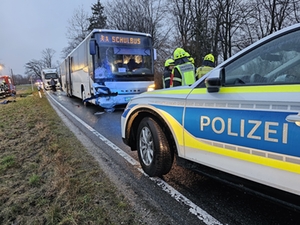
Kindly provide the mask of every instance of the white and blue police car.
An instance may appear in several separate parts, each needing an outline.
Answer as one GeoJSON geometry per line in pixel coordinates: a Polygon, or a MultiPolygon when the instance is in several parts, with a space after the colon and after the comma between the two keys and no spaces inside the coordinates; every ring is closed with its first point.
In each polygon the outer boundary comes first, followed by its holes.
{"type": "Polygon", "coordinates": [[[140,163],[145,173],[151,176],[162,176],[170,171],[175,157],[179,160],[189,162],[219,171],[289,193],[300,197],[300,67],[300,24],[296,24],[272,34],[251,45],[219,65],[191,86],[184,86],[152,91],[141,94],[131,100],[124,111],[121,119],[122,139],[133,150],[137,150],[140,163]]]}

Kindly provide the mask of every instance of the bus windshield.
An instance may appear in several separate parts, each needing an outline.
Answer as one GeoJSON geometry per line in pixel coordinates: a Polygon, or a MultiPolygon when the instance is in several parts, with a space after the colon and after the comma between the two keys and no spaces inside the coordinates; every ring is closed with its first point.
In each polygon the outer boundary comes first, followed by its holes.
{"type": "Polygon", "coordinates": [[[124,34],[99,33],[95,35],[96,43],[96,53],[94,56],[95,80],[102,79],[116,78],[117,79],[123,77],[145,77],[153,76],[153,65],[152,46],[151,37],[134,35],[124,34]]]}
{"type": "Polygon", "coordinates": [[[151,58],[151,50],[146,48],[134,48],[112,47],[99,47],[100,56],[97,60],[99,66],[104,65],[108,69],[114,74],[118,74],[121,75],[125,73],[140,74],[153,74],[151,69],[152,65],[151,58]]]}

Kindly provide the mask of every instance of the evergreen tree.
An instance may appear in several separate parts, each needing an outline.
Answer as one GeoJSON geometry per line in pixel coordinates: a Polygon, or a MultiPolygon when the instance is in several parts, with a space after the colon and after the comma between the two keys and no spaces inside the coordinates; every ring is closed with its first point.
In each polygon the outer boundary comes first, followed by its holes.
{"type": "Polygon", "coordinates": [[[88,30],[91,31],[94,29],[99,28],[97,29],[105,28],[106,24],[106,20],[107,18],[104,14],[104,8],[100,2],[100,0],[97,0],[97,3],[93,4],[91,8],[92,10],[92,16],[88,19],[90,23],[88,30]]]}

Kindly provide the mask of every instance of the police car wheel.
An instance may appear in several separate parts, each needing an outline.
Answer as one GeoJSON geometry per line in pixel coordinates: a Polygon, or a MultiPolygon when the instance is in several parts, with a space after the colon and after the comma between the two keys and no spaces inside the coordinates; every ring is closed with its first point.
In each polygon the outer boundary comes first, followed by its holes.
{"type": "Polygon", "coordinates": [[[138,130],[137,137],[138,155],[140,163],[144,171],[150,176],[159,176],[167,174],[170,170],[172,166],[173,160],[173,155],[170,149],[169,144],[166,137],[164,132],[155,120],[149,117],[143,119],[139,125],[138,130]]]}

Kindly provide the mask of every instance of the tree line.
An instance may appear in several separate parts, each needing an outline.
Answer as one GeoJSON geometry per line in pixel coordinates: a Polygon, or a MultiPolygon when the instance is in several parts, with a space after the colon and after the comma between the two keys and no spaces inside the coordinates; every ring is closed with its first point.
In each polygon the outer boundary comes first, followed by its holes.
{"type": "MultiPolygon", "coordinates": [[[[215,57],[217,63],[224,61],[242,49],[262,38],[276,31],[300,21],[300,0],[118,0],[101,3],[101,0],[96,0],[96,3],[91,5],[91,13],[85,12],[81,5],[74,12],[72,17],[68,21],[67,33],[68,45],[61,52],[62,60],[95,28],[100,28],[134,31],[148,33],[152,35],[154,47],[158,50],[158,59],[155,64],[156,73],[162,73],[165,60],[171,57],[174,49],[178,47],[184,48],[194,58],[196,67],[200,66],[204,56],[208,53],[212,53],[215,57]]],[[[57,67],[60,62],[52,62],[55,51],[49,48],[42,51],[42,59],[29,61],[25,66],[27,75],[40,77],[39,72],[42,67],[57,67]]]]}

